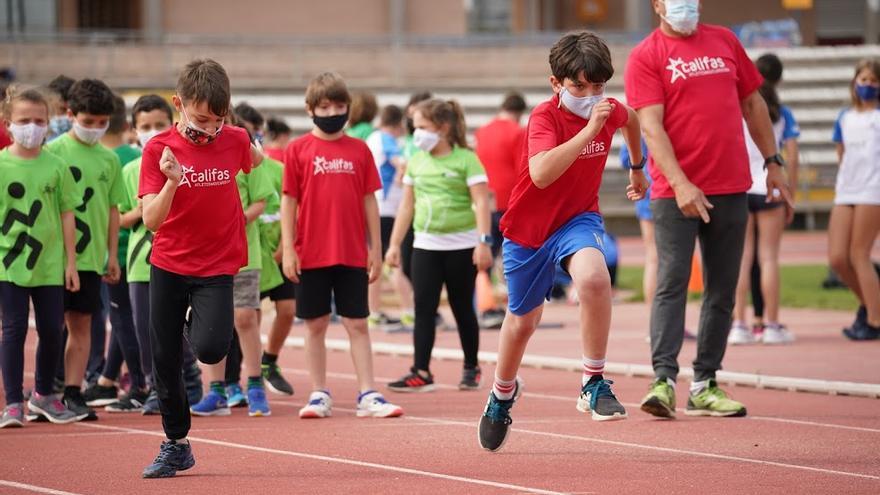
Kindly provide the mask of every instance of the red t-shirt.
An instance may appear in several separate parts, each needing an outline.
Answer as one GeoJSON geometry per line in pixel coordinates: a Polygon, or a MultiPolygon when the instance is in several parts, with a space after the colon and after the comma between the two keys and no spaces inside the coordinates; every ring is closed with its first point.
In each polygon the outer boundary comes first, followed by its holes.
{"type": "Polygon", "coordinates": [[[183,177],[175,193],[168,216],[154,236],[150,262],[159,268],[181,275],[202,277],[237,274],[242,267],[247,265],[248,257],[244,215],[235,177],[241,170],[249,174],[251,167],[250,141],[246,130],[226,125],[216,140],[208,145],[195,145],[184,137],[173,127],[150,140],[143,152],[138,195],[159,194],[167,179],[158,166],[165,146],[169,147],[183,168],[183,177]]]}
{"type": "Polygon", "coordinates": [[[488,187],[495,193],[496,208],[499,212],[507,209],[510,195],[517,178],[525,139],[525,130],[515,121],[496,118],[476,131],[476,152],[487,173],[489,182],[488,187]]]}
{"type": "Polygon", "coordinates": [[[544,189],[540,189],[532,182],[528,167],[529,159],[540,152],[548,151],[570,140],[587,125],[588,121],[560,107],[558,94],[536,107],[530,117],[527,129],[527,147],[520,157],[519,176],[511,194],[507,211],[501,220],[501,231],[505,237],[523,246],[538,249],[550,235],[575,216],[585,212],[599,212],[598,192],[614,132],[626,124],[628,117],[625,107],[616,100],[608,98],[615,106],[604,127],[563,175],[544,189]]]}
{"type": "Polygon", "coordinates": [[[3,149],[11,145],[13,142],[7,133],[5,126],[2,125],[4,121],[0,119],[0,149],[3,149]]]}
{"type": "Polygon", "coordinates": [[[264,151],[267,156],[277,161],[282,162],[283,160],[284,149],[275,147],[264,147],[263,151],[264,151]]]}
{"type": "MultiPolygon", "coordinates": [[[[657,104],[664,105],[664,126],[681,167],[688,179],[709,196],[747,192],[752,183],[743,131],[740,102],[754,92],[762,83],[762,78],[735,35],[725,27],[700,24],[695,34],[685,38],[671,38],[657,29],[633,49],[629,57],[625,75],[625,91],[629,106],[638,109],[657,104]]],[[[651,156],[649,168],[653,179],[651,198],[673,198],[674,193],[651,156]]]]}
{"type": "Polygon", "coordinates": [[[309,133],[291,142],[284,152],[284,171],[282,189],[284,194],[298,199],[297,234],[295,246],[303,270],[339,265],[362,268],[367,267],[367,232],[364,203],[365,197],[382,188],[381,182],[370,150],[363,141],[345,135],[334,141],[323,140],[309,133]]]}

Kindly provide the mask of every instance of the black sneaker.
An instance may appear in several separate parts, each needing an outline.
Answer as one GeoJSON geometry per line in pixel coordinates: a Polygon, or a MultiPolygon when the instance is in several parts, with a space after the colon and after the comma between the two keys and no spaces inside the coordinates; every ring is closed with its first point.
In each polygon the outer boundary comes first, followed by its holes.
{"type": "Polygon", "coordinates": [[[149,391],[136,389],[125,395],[120,400],[106,406],[105,409],[108,412],[142,412],[144,404],[147,402],[149,395],[149,391]]]}
{"type": "Polygon", "coordinates": [[[160,409],[158,396],[154,387],[149,393],[145,403],[143,404],[142,409],[142,415],[160,415],[160,409]]]}
{"type": "Polygon", "coordinates": [[[605,421],[625,419],[628,417],[625,409],[620,403],[612,391],[610,386],[614,381],[602,379],[601,375],[596,375],[586,384],[582,388],[577,404],[577,410],[586,413],[591,413],[592,419],[596,421],[605,421]]]}
{"type": "Polygon", "coordinates": [[[866,322],[862,323],[857,321],[852,328],[848,328],[843,330],[844,335],[851,340],[858,341],[864,341],[880,339],[880,327],[872,327],[866,322]]]}
{"type": "Polygon", "coordinates": [[[196,464],[192,452],[191,447],[189,443],[179,443],[169,440],[162,443],[160,447],[160,452],[153,462],[143,470],[143,478],[163,478],[172,477],[176,475],[178,471],[183,471],[191,468],[196,464]]]}
{"type": "Polygon", "coordinates": [[[481,447],[486,450],[493,452],[500,450],[506,442],[512,420],[509,414],[509,410],[522,393],[522,382],[517,377],[513,399],[507,400],[500,400],[495,396],[494,392],[490,392],[489,397],[478,427],[478,437],[481,447]]]}
{"type": "Polygon", "coordinates": [[[79,391],[63,396],[62,401],[67,408],[75,413],[79,417],[83,417],[82,421],[96,421],[98,417],[94,410],[86,404],[86,402],[82,394],[79,391]]]}
{"type": "Polygon", "coordinates": [[[479,366],[471,368],[465,367],[462,373],[462,377],[458,387],[461,390],[476,390],[480,388],[481,380],[481,370],[479,366]]]}
{"type": "Polygon", "coordinates": [[[292,386],[282,375],[279,367],[276,362],[270,363],[262,362],[261,367],[262,375],[269,391],[277,394],[290,396],[294,395],[294,390],[292,386]]]}
{"type": "Polygon", "coordinates": [[[397,381],[388,384],[389,389],[396,392],[428,392],[433,391],[435,387],[433,377],[430,373],[427,377],[424,377],[417,372],[415,368],[411,368],[410,373],[406,375],[397,381]]]}
{"type": "Polygon", "coordinates": [[[93,407],[100,407],[115,403],[118,399],[118,389],[114,386],[103,386],[96,384],[82,391],[82,396],[88,406],[93,407]]]}

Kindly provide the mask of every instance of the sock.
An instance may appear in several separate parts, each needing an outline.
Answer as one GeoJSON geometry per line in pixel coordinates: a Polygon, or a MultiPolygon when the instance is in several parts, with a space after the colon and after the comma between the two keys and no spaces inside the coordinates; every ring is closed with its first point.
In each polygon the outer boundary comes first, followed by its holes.
{"type": "Polygon", "coordinates": [[[226,387],[224,381],[211,381],[209,387],[210,391],[218,394],[225,398],[226,398],[226,387]]]}
{"type": "Polygon", "coordinates": [[[265,351],[262,355],[262,364],[275,364],[278,358],[278,355],[274,354],[271,354],[265,351]]]}
{"type": "Polygon", "coordinates": [[[701,381],[695,381],[691,383],[690,388],[690,395],[696,395],[703,391],[708,385],[709,380],[705,380],[701,381]]]}
{"type": "Polygon", "coordinates": [[[74,386],[65,386],[63,396],[66,397],[73,397],[81,393],[81,391],[80,387],[74,386]]]}
{"type": "Polygon", "coordinates": [[[509,400],[513,399],[516,388],[516,379],[510,380],[503,380],[496,375],[493,385],[492,391],[498,400],[509,400]]]}
{"type": "Polygon", "coordinates": [[[248,389],[255,388],[262,388],[263,386],[262,376],[257,376],[255,377],[248,377],[247,382],[247,387],[248,389]]]}
{"type": "Polygon", "coordinates": [[[170,439],[169,438],[168,443],[173,444],[177,444],[188,445],[189,443],[188,439],[184,438],[182,439],[170,439]]]}
{"type": "Polygon", "coordinates": [[[582,385],[586,385],[590,381],[593,376],[597,375],[601,376],[604,372],[604,368],[606,363],[606,359],[591,359],[583,355],[582,361],[583,365],[582,385]]]}

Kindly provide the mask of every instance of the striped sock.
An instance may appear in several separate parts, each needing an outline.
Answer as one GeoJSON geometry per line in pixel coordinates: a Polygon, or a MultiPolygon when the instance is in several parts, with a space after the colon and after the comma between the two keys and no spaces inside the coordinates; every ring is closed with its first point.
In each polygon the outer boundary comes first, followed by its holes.
{"type": "Polygon", "coordinates": [[[592,377],[597,375],[601,376],[604,372],[604,368],[606,363],[606,359],[591,359],[583,355],[582,361],[583,365],[582,386],[587,384],[592,377]]]}
{"type": "Polygon", "coordinates": [[[516,379],[510,380],[509,381],[503,380],[496,375],[495,378],[492,390],[497,399],[502,400],[509,400],[513,399],[516,388],[516,379]]]}

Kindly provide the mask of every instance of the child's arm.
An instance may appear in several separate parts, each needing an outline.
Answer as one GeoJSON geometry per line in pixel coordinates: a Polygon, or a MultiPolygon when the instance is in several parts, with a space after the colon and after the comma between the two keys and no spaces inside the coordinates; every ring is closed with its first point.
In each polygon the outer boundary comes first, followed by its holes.
{"type": "Polygon", "coordinates": [[[107,243],[108,251],[107,272],[103,278],[105,282],[112,284],[118,283],[121,274],[121,270],[118,258],[118,245],[120,217],[118,207],[114,205],[110,207],[109,216],[108,239],[107,243]]]}
{"type": "Polygon", "coordinates": [[[248,224],[254,221],[265,211],[266,201],[265,199],[252,203],[244,212],[247,224],[248,224]]]}
{"type": "MultiPolygon", "coordinates": [[[[491,235],[491,217],[489,205],[489,192],[487,182],[481,182],[473,185],[469,187],[470,194],[475,207],[477,230],[480,235],[491,235]]],[[[473,262],[478,271],[486,270],[492,266],[492,257],[489,245],[483,242],[479,242],[474,250],[473,257],[473,262]]]]}
{"type": "MultiPolygon", "coordinates": [[[[642,153],[641,140],[641,128],[638,117],[635,111],[626,106],[628,117],[627,122],[622,131],[630,157],[630,163],[637,165],[645,158],[642,153]]],[[[630,168],[629,173],[630,183],[627,188],[627,197],[631,200],[635,201],[644,198],[646,192],[649,185],[648,181],[644,173],[644,169],[635,170],[630,168]]]]}
{"type": "Polygon", "coordinates": [[[66,258],[65,273],[65,287],[68,291],[75,292],[79,292],[80,284],[76,264],[76,259],[75,242],[76,237],[75,216],[73,211],[65,211],[61,213],[63,240],[66,258]]]}
{"type": "Polygon", "coordinates": [[[182,169],[168,146],[166,146],[159,161],[160,169],[167,178],[167,179],[161,190],[158,194],[147,194],[143,196],[143,220],[148,229],[154,232],[158,231],[161,225],[165,220],[170,210],[175,193],[182,177],[182,169]]]}
{"type": "Polygon", "coordinates": [[[298,204],[297,199],[284,193],[281,200],[281,222],[282,270],[287,278],[295,283],[299,283],[299,276],[301,272],[299,264],[298,256],[295,250],[296,228],[296,223],[298,204]]]}
{"type": "Polygon", "coordinates": [[[385,263],[392,267],[400,267],[401,250],[400,246],[412,222],[414,213],[414,199],[413,186],[405,184],[403,188],[403,195],[395,219],[389,243],[388,249],[385,255],[385,263]]]}
{"type": "Polygon", "coordinates": [[[845,151],[844,144],[840,142],[836,144],[837,161],[839,166],[842,162],[843,156],[845,151]]]}
{"type": "MultiPolygon", "coordinates": [[[[757,90],[745,98],[741,103],[744,118],[747,124],[750,135],[764,157],[770,157],[778,153],[778,149],[769,114],[765,100],[757,90]]],[[[767,172],[767,202],[777,201],[774,191],[778,190],[789,207],[793,208],[793,201],[786,178],[781,165],[777,164],[764,165],[767,172]]]]}
{"type": "Polygon", "coordinates": [[[369,244],[367,266],[369,277],[369,283],[373,283],[381,277],[382,262],[380,221],[378,203],[375,194],[371,192],[364,196],[364,207],[369,244]]]}
{"type": "Polygon", "coordinates": [[[134,227],[138,222],[142,220],[143,211],[142,210],[142,202],[138,201],[134,209],[127,212],[121,214],[120,219],[120,227],[130,229],[134,227]]]}
{"type": "Polygon", "coordinates": [[[587,125],[570,140],[548,151],[537,153],[529,159],[529,171],[532,181],[540,190],[549,186],[562,176],[575,161],[582,151],[598,134],[602,129],[615,106],[605,99],[593,107],[591,115],[587,125]]]}

